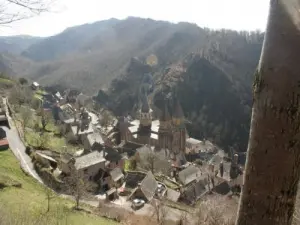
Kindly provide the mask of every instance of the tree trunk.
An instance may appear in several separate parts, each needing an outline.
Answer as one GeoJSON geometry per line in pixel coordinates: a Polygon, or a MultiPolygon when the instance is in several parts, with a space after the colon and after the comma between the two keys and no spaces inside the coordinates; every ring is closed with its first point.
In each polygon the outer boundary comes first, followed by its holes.
{"type": "Polygon", "coordinates": [[[51,211],[50,210],[50,196],[48,196],[47,199],[47,212],[51,211]]]}
{"type": "Polygon", "coordinates": [[[299,12],[300,6],[299,0],[271,0],[269,17],[261,58],[255,77],[254,84],[254,100],[248,149],[246,171],[244,177],[244,184],[236,225],[290,225],[292,221],[292,217],[294,210],[294,206],[300,169],[300,113],[299,108],[300,98],[300,53],[299,12]]]}
{"type": "Polygon", "coordinates": [[[75,209],[78,210],[79,209],[80,197],[76,196],[76,204],[75,209]]]}

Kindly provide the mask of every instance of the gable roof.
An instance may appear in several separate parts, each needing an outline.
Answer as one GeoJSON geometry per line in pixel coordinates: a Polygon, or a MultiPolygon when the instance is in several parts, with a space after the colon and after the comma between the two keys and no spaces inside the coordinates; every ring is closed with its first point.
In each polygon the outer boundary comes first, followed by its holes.
{"type": "Polygon", "coordinates": [[[101,135],[99,133],[95,132],[87,135],[87,139],[89,143],[91,146],[95,143],[104,144],[104,142],[101,135]]]}
{"type": "Polygon", "coordinates": [[[112,180],[116,182],[117,181],[124,177],[124,175],[121,170],[121,169],[117,167],[118,168],[113,169],[110,173],[112,180]]]}
{"type": "Polygon", "coordinates": [[[154,176],[151,171],[149,171],[146,176],[142,181],[140,186],[141,190],[149,202],[150,201],[153,199],[155,192],[157,188],[157,181],[156,181],[154,176]]]}
{"type": "Polygon", "coordinates": [[[73,159],[73,156],[72,155],[68,153],[63,153],[65,154],[61,154],[60,158],[62,162],[67,164],[68,163],[73,159]]]}
{"type": "Polygon", "coordinates": [[[190,203],[194,203],[196,201],[203,195],[207,192],[206,185],[207,187],[207,179],[202,179],[204,180],[199,180],[199,181],[191,185],[185,190],[183,194],[186,201],[188,201],[190,203]]]}
{"type": "Polygon", "coordinates": [[[193,145],[201,144],[203,142],[200,140],[198,140],[194,138],[189,138],[185,140],[187,141],[186,142],[193,145]]]}
{"type": "Polygon", "coordinates": [[[93,165],[95,165],[101,162],[105,162],[105,158],[103,158],[103,154],[97,151],[93,151],[95,152],[92,152],[83,156],[76,158],[75,165],[75,167],[77,170],[82,169],[89,167],[93,165]]]}
{"type": "Polygon", "coordinates": [[[178,177],[180,182],[186,185],[197,179],[197,177],[199,177],[201,176],[201,172],[200,169],[192,165],[179,172],[178,177]]]}

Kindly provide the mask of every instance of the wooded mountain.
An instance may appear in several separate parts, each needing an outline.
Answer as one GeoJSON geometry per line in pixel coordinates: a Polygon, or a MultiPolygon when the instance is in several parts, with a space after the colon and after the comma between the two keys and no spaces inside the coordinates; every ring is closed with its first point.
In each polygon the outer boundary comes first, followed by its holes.
{"type": "Polygon", "coordinates": [[[187,118],[191,122],[188,126],[191,135],[195,137],[204,137],[212,139],[222,146],[226,147],[237,144],[241,151],[245,150],[247,142],[250,116],[252,75],[257,65],[262,45],[263,35],[258,32],[239,32],[227,30],[213,30],[201,28],[194,24],[186,23],[173,24],[168,22],[130,17],[124,20],[111,19],[94,23],[69,28],[57,35],[39,40],[33,43],[18,56],[9,55],[5,58],[14,58],[15,63],[11,63],[8,67],[20,76],[28,77],[44,84],[52,85],[57,84],[77,88],[88,94],[93,94],[104,88],[106,92],[100,91],[95,99],[104,103],[109,102],[109,106],[118,114],[135,111],[138,107],[140,87],[144,81],[144,76],[151,74],[154,84],[151,92],[153,107],[161,108],[161,100],[168,96],[176,94],[180,99],[187,118]],[[148,55],[155,55],[157,59],[157,65],[149,66],[145,62],[148,55]]]}

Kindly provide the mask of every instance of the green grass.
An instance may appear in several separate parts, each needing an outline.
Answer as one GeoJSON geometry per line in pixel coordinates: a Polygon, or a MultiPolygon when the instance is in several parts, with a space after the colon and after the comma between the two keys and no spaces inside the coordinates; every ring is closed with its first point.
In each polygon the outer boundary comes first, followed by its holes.
{"type": "Polygon", "coordinates": [[[49,94],[47,92],[41,89],[38,89],[35,93],[42,96],[42,95],[49,94]]]}
{"type": "Polygon", "coordinates": [[[4,78],[0,78],[0,87],[3,88],[12,88],[14,86],[15,82],[9,79],[4,78]]]}
{"type": "Polygon", "coordinates": [[[11,84],[15,82],[9,79],[4,78],[0,78],[0,83],[2,83],[11,84]]]}
{"type": "Polygon", "coordinates": [[[39,134],[34,131],[26,131],[26,142],[30,145],[34,147],[39,148],[41,145],[41,141],[42,143],[43,139],[46,139],[43,145],[44,145],[45,148],[56,151],[60,151],[64,145],[65,146],[66,146],[66,142],[64,138],[62,137],[55,137],[53,133],[45,132],[44,133],[45,137],[41,137],[39,134]]]}
{"type": "Polygon", "coordinates": [[[34,96],[34,98],[36,98],[42,101],[43,101],[43,96],[37,93],[35,93],[34,96]]]}
{"type": "Polygon", "coordinates": [[[6,214],[1,218],[13,220],[19,220],[18,222],[8,224],[30,224],[40,218],[40,222],[38,224],[42,225],[66,224],[79,225],[83,224],[88,225],[112,225],[117,224],[116,222],[91,214],[84,213],[83,211],[77,211],[73,210],[74,203],[69,200],[61,198],[56,196],[50,203],[50,211],[46,213],[47,207],[46,193],[44,187],[29,176],[25,175],[20,168],[19,163],[10,150],[0,152],[0,179],[4,177],[22,184],[22,188],[8,187],[0,190],[0,209],[1,213],[6,212],[6,214]]]}

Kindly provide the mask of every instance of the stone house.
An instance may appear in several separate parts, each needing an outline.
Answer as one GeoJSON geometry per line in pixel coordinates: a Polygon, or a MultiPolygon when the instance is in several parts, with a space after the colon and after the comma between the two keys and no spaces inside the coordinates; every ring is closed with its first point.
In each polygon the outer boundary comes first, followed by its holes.
{"type": "Polygon", "coordinates": [[[202,141],[192,138],[188,138],[186,141],[186,154],[191,153],[197,153],[199,152],[202,145],[202,141]]]}
{"type": "Polygon", "coordinates": [[[178,173],[178,178],[177,178],[180,183],[185,186],[191,184],[189,183],[195,182],[198,178],[202,176],[202,173],[200,169],[192,165],[189,166],[178,173]]]}
{"type": "Polygon", "coordinates": [[[111,182],[111,186],[115,187],[116,188],[120,188],[124,181],[124,175],[121,169],[117,167],[118,168],[116,168],[111,171],[110,172],[111,182]]]}
{"type": "Polygon", "coordinates": [[[208,188],[209,183],[207,178],[206,176],[202,176],[202,177],[194,181],[196,182],[191,183],[182,189],[181,192],[180,200],[187,204],[191,204],[192,205],[202,197],[209,191],[209,186],[208,188]]]}
{"type": "Polygon", "coordinates": [[[60,160],[58,166],[60,170],[61,170],[63,174],[68,175],[69,175],[74,167],[73,168],[75,161],[75,160],[73,156],[69,154],[63,154],[60,156],[60,160]]]}
{"type": "Polygon", "coordinates": [[[77,158],[76,158],[74,166],[78,173],[89,180],[92,180],[98,174],[100,170],[104,170],[105,168],[105,163],[106,161],[104,157],[103,158],[103,154],[97,151],[95,151],[90,153],[77,158]]]}
{"type": "Polygon", "coordinates": [[[157,189],[158,185],[157,181],[155,179],[154,175],[149,171],[146,176],[141,182],[142,183],[138,184],[138,187],[134,189],[132,193],[128,198],[130,200],[137,198],[145,200],[146,202],[150,202],[153,198],[157,189]]]}

